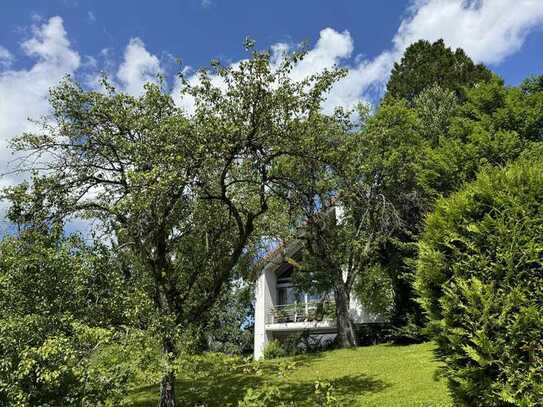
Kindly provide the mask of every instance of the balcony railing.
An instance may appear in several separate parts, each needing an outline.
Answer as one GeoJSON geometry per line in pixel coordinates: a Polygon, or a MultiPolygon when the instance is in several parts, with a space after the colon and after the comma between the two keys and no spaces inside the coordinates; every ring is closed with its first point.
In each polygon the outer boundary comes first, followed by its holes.
{"type": "Polygon", "coordinates": [[[335,320],[335,301],[314,301],[312,302],[303,302],[281,305],[273,306],[268,309],[266,315],[266,324],[300,322],[314,322],[335,320]]]}

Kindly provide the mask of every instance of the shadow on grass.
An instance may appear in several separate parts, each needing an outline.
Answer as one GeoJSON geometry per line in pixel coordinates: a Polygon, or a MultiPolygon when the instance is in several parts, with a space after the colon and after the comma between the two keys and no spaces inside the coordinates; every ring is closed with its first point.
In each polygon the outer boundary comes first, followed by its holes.
{"type": "MultiPolygon", "coordinates": [[[[291,372],[308,365],[323,357],[321,353],[301,355],[254,364],[250,362],[223,363],[222,357],[211,357],[200,359],[185,371],[197,373],[188,377],[178,376],[175,387],[178,406],[204,406],[208,407],[219,406],[237,406],[239,401],[243,399],[249,389],[258,389],[268,384],[278,386],[281,396],[281,401],[294,406],[312,406],[322,404],[315,393],[315,382],[320,378],[316,376],[308,379],[296,380],[289,378],[291,372]]],[[[328,382],[332,385],[332,394],[340,405],[349,405],[361,395],[370,392],[379,392],[390,386],[381,381],[365,375],[351,375],[336,378],[328,382]]],[[[158,405],[159,385],[153,385],[138,388],[131,392],[128,405],[135,407],[146,407],[158,405]]]]}
{"type": "MultiPolygon", "coordinates": [[[[276,383],[279,387],[281,394],[281,401],[297,406],[313,406],[320,401],[315,393],[315,381],[291,382],[287,379],[271,380],[263,376],[254,376],[239,374],[225,374],[216,376],[203,378],[198,380],[177,380],[176,385],[176,398],[180,406],[205,406],[209,407],[220,406],[237,406],[238,401],[242,399],[249,388],[255,389],[267,383],[276,383]]],[[[382,391],[388,387],[387,383],[362,375],[355,376],[344,376],[330,381],[333,387],[332,394],[340,405],[350,405],[360,396],[366,393],[382,391]]],[[[137,400],[139,394],[144,397],[135,401],[129,405],[136,407],[156,406],[159,392],[159,386],[150,386],[138,389],[138,392],[133,394],[137,400]]]]}
{"type": "MultiPolygon", "coordinates": [[[[365,394],[380,392],[386,389],[390,385],[380,380],[364,375],[350,375],[337,378],[333,380],[329,381],[332,386],[331,394],[340,405],[354,405],[357,398],[365,394]]],[[[280,386],[282,394],[282,400],[288,403],[292,403],[296,406],[313,406],[322,404],[320,399],[315,393],[315,382],[308,381],[306,382],[298,382],[286,383],[280,386]]]]}
{"type": "MultiPolygon", "coordinates": [[[[237,405],[237,401],[242,399],[247,389],[259,387],[277,374],[277,365],[272,362],[262,363],[257,370],[251,363],[223,364],[221,358],[200,360],[188,370],[197,374],[187,377],[178,377],[175,387],[178,404],[182,406],[220,406],[237,405]]],[[[156,406],[160,390],[158,384],[135,389],[131,394],[128,406],[139,407],[156,406]]]]}
{"type": "MultiPolygon", "coordinates": [[[[177,380],[175,389],[178,405],[183,406],[220,406],[237,405],[237,401],[243,398],[245,393],[248,388],[255,388],[262,384],[264,380],[259,377],[250,377],[243,375],[236,374],[211,377],[197,380],[177,380]]],[[[144,398],[129,404],[135,407],[141,407],[156,406],[159,393],[159,386],[150,386],[138,389],[138,394],[144,395],[144,398]]]]}

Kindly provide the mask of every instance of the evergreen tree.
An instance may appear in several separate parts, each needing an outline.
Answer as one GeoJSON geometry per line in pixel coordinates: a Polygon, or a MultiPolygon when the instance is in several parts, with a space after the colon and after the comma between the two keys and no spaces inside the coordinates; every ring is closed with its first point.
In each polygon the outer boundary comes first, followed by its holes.
{"type": "Polygon", "coordinates": [[[400,62],[395,64],[387,85],[385,101],[391,98],[402,98],[411,102],[425,89],[436,84],[443,88],[453,90],[461,99],[464,94],[464,87],[470,87],[479,82],[489,81],[492,77],[491,71],[481,64],[475,64],[460,48],[455,51],[446,46],[443,40],[439,40],[433,43],[423,40],[414,43],[407,48],[400,62]]]}

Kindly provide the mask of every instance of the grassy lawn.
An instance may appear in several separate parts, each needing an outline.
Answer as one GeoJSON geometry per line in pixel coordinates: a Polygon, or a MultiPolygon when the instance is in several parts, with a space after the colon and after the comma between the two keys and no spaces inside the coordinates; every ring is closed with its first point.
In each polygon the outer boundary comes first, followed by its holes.
{"type": "MultiPolygon", "coordinates": [[[[181,406],[235,406],[249,389],[261,389],[274,383],[279,387],[281,400],[293,406],[315,406],[318,401],[315,391],[315,380],[323,381],[332,384],[330,392],[340,406],[433,406],[452,406],[444,381],[436,377],[436,370],[440,364],[433,359],[431,343],[406,346],[379,345],[348,350],[339,350],[313,355],[267,361],[260,364],[221,362],[221,359],[209,360],[200,366],[198,374],[191,377],[180,377],[176,387],[178,400],[181,406]]],[[[158,386],[149,386],[135,389],[127,401],[127,405],[143,407],[157,405],[158,386]]]]}

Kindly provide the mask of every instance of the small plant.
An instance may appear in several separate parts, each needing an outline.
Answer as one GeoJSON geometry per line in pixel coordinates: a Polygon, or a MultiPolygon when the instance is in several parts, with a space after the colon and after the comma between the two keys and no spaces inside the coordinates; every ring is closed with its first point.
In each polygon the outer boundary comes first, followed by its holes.
{"type": "Polygon", "coordinates": [[[334,395],[334,389],[333,384],[326,380],[319,380],[321,379],[315,381],[314,386],[314,392],[316,400],[314,401],[321,403],[321,405],[329,407],[338,405],[337,399],[334,395]]]}
{"type": "Polygon", "coordinates": [[[277,340],[272,340],[268,342],[263,351],[263,355],[265,359],[273,359],[286,356],[286,353],[284,348],[281,343],[277,340]]]}
{"type": "Polygon", "coordinates": [[[285,405],[279,401],[280,391],[277,385],[268,385],[257,389],[249,388],[245,394],[244,398],[238,403],[238,407],[262,407],[281,406],[285,405]]]}
{"type": "Polygon", "coordinates": [[[245,374],[250,374],[254,376],[263,376],[264,372],[262,363],[259,361],[255,361],[250,357],[244,359],[246,363],[241,366],[241,371],[245,374]]]}
{"type": "Polygon", "coordinates": [[[285,377],[289,372],[294,370],[298,367],[298,363],[294,361],[286,360],[282,361],[281,361],[277,364],[278,372],[278,376],[281,377],[285,377]]]}

